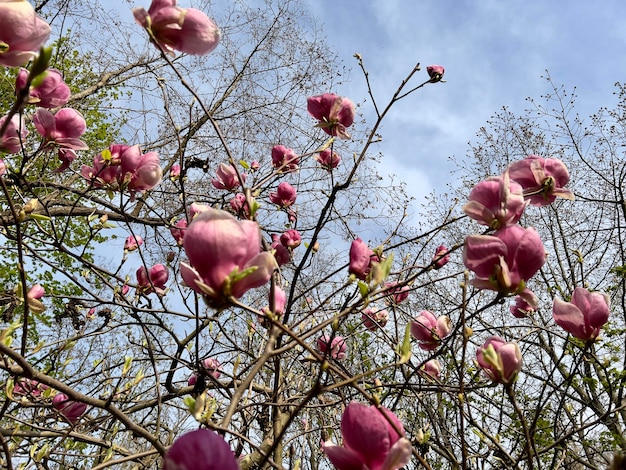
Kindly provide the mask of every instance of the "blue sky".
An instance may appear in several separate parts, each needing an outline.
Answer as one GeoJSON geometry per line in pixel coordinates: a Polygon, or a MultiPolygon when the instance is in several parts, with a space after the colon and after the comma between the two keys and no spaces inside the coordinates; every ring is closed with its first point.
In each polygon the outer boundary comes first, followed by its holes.
{"type": "MultiPolygon", "coordinates": [[[[488,118],[504,106],[520,113],[526,106],[525,97],[537,98],[551,89],[542,77],[547,68],[555,84],[577,89],[576,110],[585,117],[602,107],[614,105],[614,82],[626,80],[626,3],[617,0],[552,2],[547,1],[443,0],[379,0],[307,0],[311,11],[321,22],[329,45],[352,71],[349,82],[334,92],[351,97],[356,103],[366,97],[365,83],[352,56],[356,51],[363,55],[378,101],[386,101],[417,60],[423,65],[422,77],[426,77],[425,65],[440,64],[446,68],[446,83],[430,86],[397,106],[383,128],[384,143],[378,148],[385,156],[381,174],[396,173],[409,183],[412,195],[419,197],[450,180],[448,156],[464,157],[469,143],[488,118]]],[[[367,102],[362,110],[368,118],[372,103],[367,102]]]]}

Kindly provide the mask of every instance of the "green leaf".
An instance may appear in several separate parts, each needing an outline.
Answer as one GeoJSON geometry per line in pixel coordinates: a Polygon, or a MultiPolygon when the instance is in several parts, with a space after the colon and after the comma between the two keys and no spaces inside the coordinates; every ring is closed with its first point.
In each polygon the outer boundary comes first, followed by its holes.
{"type": "Polygon", "coordinates": [[[400,355],[400,363],[403,364],[407,363],[411,357],[412,353],[411,346],[411,336],[410,323],[407,323],[404,336],[403,341],[401,345],[399,345],[398,351],[400,355]]]}

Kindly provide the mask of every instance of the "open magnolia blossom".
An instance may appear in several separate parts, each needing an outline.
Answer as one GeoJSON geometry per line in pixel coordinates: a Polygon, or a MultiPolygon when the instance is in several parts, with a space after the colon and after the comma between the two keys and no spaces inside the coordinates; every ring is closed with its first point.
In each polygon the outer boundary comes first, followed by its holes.
{"type": "Polygon", "coordinates": [[[176,0],[153,0],[148,10],[142,7],[133,8],[133,14],[137,23],[149,32],[152,40],[165,52],[172,55],[174,50],[195,55],[205,55],[213,51],[219,43],[221,35],[217,26],[205,13],[193,8],[181,8],[176,5],[176,0]]]}
{"type": "MultiPolygon", "coordinates": [[[[231,164],[221,163],[218,167],[215,178],[211,180],[212,185],[216,188],[226,190],[231,190],[235,189],[240,186],[240,181],[236,170],[231,164]]],[[[241,173],[241,180],[245,183],[246,179],[246,175],[241,173]]]]}
{"type": "Polygon", "coordinates": [[[397,470],[408,464],[411,458],[412,448],[410,441],[405,437],[403,425],[394,413],[383,407],[378,408],[352,401],[346,408],[341,419],[342,446],[337,446],[331,441],[323,442],[323,449],[331,462],[337,470],[397,470]]]}
{"type": "Polygon", "coordinates": [[[376,308],[378,307],[369,307],[364,309],[361,317],[363,324],[368,330],[373,331],[385,327],[389,320],[389,314],[387,310],[376,308]]]}
{"type": "MultiPolygon", "coordinates": [[[[65,105],[68,101],[71,95],[70,87],[63,81],[62,75],[58,70],[51,68],[46,70],[44,78],[35,86],[31,85],[26,102],[28,104],[34,104],[40,107],[48,109],[65,105]]],[[[16,78],[16,93],[25,88],[29,77],[28,70],[21,68],[16,78]]]]}
{"type": "Polygon", "coordinates": [[[132,198],[138,192],[149,190],[161,182],[162,174],[158,154],[153,152],[142,153],[138,145],[130,146],[115,143],[95,157],[93,167],[83,166],[81,170],[81,175],[95,186],[115,190],[123,190],[128,189],[132,198]]]}
{"type": "Polygon", "coordinates": [[[524,159],[514,162],[508,167],[509,177],[523,187],[524,196],[529,199],[531,205],[538,206],[550,205],[558,196],[572,201],[575,197],[572,192],[564,187],[569,181],[569,173],[567,167],[561,160],[550,158],[545,159],[536,155],[530,155],[524,159]]]}
{"type": "Polygon", "coordinates": [[[32,5],[26,0],[1,0],[0,5],[0,65],[14,67],[24,65],[34,57],[49,37],[51,30],[50,26],[42,19],[38,17],[32,5]]]}
{"type": "Polygon", "coordinates": [[[479,289],[488,289],[496,291],[503,295],[518,294],[531,303],[532,298],[527,298],[528,291],[525,287],[525,282],[533,276],[545,262],[546,254],[541,240],[537,232],[532,228],[524,228],[519,225],[511,225],[498,230],[492,235],[474,235],[466,237],[464,246],[463,259],[465,266],[477,275],[470,283],[479,289]]]}
{"type": "Polygon", "coordinates": [[[297,191],[292,185],[287,182],[281,182],[278,186],[276,192],[270,192],[269,197],[270,201],[275,204],[283,208],[289,207],[295,203],[297,195],[297,191]]]}
{"type": "Polygon", "coordinates": [[[142,244],[143,246],[143,239],[141,236],[135,235],[131,235],[126,238],[124,245],[124,250],[127,251],[134,251],[138,249],[142,244]]]}
{"type": "Polygon", "coordinates": [[[410,328],[412,336],[418,340],[419,347],[424,350],[432,350],[437,348],[441,343],[442,339],[448,336],[451,330],[451,322],[448,316],[445,315],[437,317],[429,311],[423,310],[415,319],[411,321],[410,328]]]}
{"type": "Polygon", "coordinates": [[[14,397],[25,397],[31,399],[39,398],[49,387],[46,385],[41,383],[36,380],[23,377],[21,377],[15,381],[12,393],[14,397]]]}
{"type": "Polygon", "coordinates": [[[227,212],[214,209],[209,209],[198,214],[189,225],[185,233],[183,245],[190,263],[181,263],[180,271],[185,282],[190,288],[203,295],[209,303],[220,305],[226,302],[229,296],[239,298],[250,289],[262,286],[268,282],[277,264],[273,255],[268,252],[261,252],[261,236],[256,222],[247,220],[239,220],[227,212]]]}
{"type": "Polygon", "coordinates": [[[289,229],[280,235],[280,242],[286,249],[292,250],[300,246],[302,239],[300,233],[295,229],[289,229]]]}
{"type": "Polygon", "coordinates": [[[341,360],[345,359],[347,346],[345,342],[345,338],[341,336],[334,336],[331,340],[331,336],[327,334],[323,334],[317,341],[316,344],[317,350],[321,353],[325,355],[329,355],[333,359],[341,360]]]}
{"type": "Polygon", "coordinates": [[[477,184],[470,193],[468,203],[463,206],[463,210],[468,216],[481,224],[486,225],[493,229],[497,229],[517,223],[521,217],[527,204],[524,198],[522,186],[514,181],[510,181],[508,170],[503,175],[489,178],[477,184]]]}
{"type": "Polygon", "coordinates": [[[137,289],[139,293],[147,294],[155,292],[159,295],[163,295],[165,292],[166,284],[169,278],[168,268],[162,264],[156,264],[147,271],[144,266],[139,267],[136,273],[137,279],[137,289]]]}
{"type": "Polygon", "coordinates": [[[84,133],[86,129],[86,122],[82,115],[77,111],[71,108],[63,108],[59,110],[54,114],[48,110],[43,108],[38,108],[33,117],[33,122],[38,132],[43,138],[43,147],[48,150],[58,150],[58,156],[62,163],[61,165],[55,172],[65,171],[76,157],[75,150],[85,150],[89,148],[80,138],[84,133]]]}
{"type": "Polygon", "coordinates": [[[574,290],[570,303],[557,298],[554,299],[553,308],[553,317],[556,323],[573,336],[584,341],[593,341],[597,339],[603,326],[608,320],[610,312],[610,302],[609,297],[605,294],[597,292],[590,292],[584,288],[578,287],[574,290]]]}
{"type": "Polygon", "coordinates": [[[519,295],[515,297],[515,303],[509,307],[510,312],[517,318],[523,318],[527,317],[535,312],[537,308],[538,304],[538,300],[534,294],[527,289],[525,290],[527,291],[523,297],[519,295]]]}
{"type": "Polygon", "coordinates": [[[277,145],[272,148],[271,155],[273,167],[279,172],[286,173],[297,171],[300,159],[300,158],[295,152],[295,151],[282,145],[277,145]]]}
{"type": "Polygon", "coordinates": [[[388,282],[384,284],[388,290],[388,294],[385,298],[387,303],[393,305],[397,305],[405,301],[409,296],[411,289],[408,285],[397,286],[398,282],[388,282]]]}
{"type": "Polygon", "coordinates": [[[520,349],[517,343],[511,342],[507,342],[499,336],[491,336],[476,353],[478,365],[492,381],[504,384],[509,384],[515,381],[523,363],[520,349]]]}
{"type": "Polygon", "coordinates": [[[328,148],[315,155],[314,158],[320,165],[324,170],[331,171],[337,167],[341,161],[341,158],[338,153],[334,151],[330,148],[328,148]]]}
{"type": "Polygon", "coordinates": [[[307,98],[307,106],[309,114],[319,121],[316,127],[320,127],[323,131],[332,136],[336,136],[342,139],[351,139],[350,135],[347,131],[347,127],[349,127],[353,124],[355,115],[355,108],[353,103],[350,99],[329,93],[315,96],[307,98]]]}
{"type": "Polygon", "coordinates": [[[197,430],[188,432],[177,438],[167,452],[164,458],[162,470],[239,470],[238,462],[233,452],[227,442],[219,435],[213,431],[203,428],[197,430]]]}
{"type": "Polygon", "coordinates": [[[517,379],[517,375],[522,368],[522,354],[517,343],[508,342],[497,336],[491,336],[482,347],[476,350],[476,358],[479,366],[492,381],[504,384],[508,384],[512,383],[517,379]]]}

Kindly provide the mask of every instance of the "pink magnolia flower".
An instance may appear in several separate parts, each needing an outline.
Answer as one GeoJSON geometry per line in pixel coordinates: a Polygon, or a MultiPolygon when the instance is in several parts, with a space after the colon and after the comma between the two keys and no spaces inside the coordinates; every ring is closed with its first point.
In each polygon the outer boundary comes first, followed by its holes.
{"type": "Polygon", "coordinates": [[[291,254],[289,250],[281,241],[281,237],[277,234],[272,234],[272,240],[271,247],[273,251],[274,256],[279,266],[287,264],[291,261],[291,254]]]}
{"type": "Polygon", "coordinates": [[[376,307],[369,307],[362,311],[362,320],[363,324],[368,330],[373,331],[385,327],[389,319],[389,314],[387,310],[375,308],[376,307]]]}
{"type": "Polygon", "coordinates": [[[137,289],[139,293],[148,294],[155,292],[159,295],[164,295],[165,285],[170,277],[167,268],[162,264],[156,264],[147,271],[145,267],[141,266],[136,272],[137,280],[137,289]]]}
{"type": "Polygon", "coordinates": [[[277,145],[272,148],[271,154],[273,167],[279,172],[286,173],[297,171],[300,159],[300,157],[293,150],[282,145],[277,145]]]}
{"type": "Polygon", "coordinates": [[[12,0],[1,0],[0,5],[0,65],[11,67],[22,66],[34,57],[49,37],[51,30],[49,25],[37,15],[33,7],[28,1],[12,0]]]}
{"type": "Polygon", "coordinates": [[[72,424],[76,424],[87,409],[87,404],[69,399],[67,395],[63,393],[59,393],[52,398],[52,406],[72,424]]]}
{"type": "Polygon", "coordinates": [[[297,193],[296,189],[292,185],[287,182],[283,182],[278,185],[276,192],[272,192],[268,195],[271,202],[284,208],[292,205],[296,202],[297,193]]]}
{"type": "Polygon", "coordinates": [[[177,164],[173,164],[170,168],[169,174],[170,178],[171,181],[175,181],[179,179],[181,173],[181,169],[180,165],[176,163],[177,164]]]}
{"type": "Polygon", "coordinates": [[[385,299],[388,303],[393,305],[397,305],[403,302],[408,298],[410,291],[410,286],[406,285],[396,287],[398,283],[396,282],[388,282],[384,285],[388,290],[385,299]]]}
{"type": "Polygon", "coordinates": [[[34,284],[29,290],[26,296],[30,299],[34,299],[39,300],[44,297],[45,293],[45,291],[43,287],[39,284],[34,284]]]}
{"type": "MultiPolygon", "coordinates": [[[[21,150],[21,143],[26,138],[29,133],[25,126],[23,118],[15,114],[11,119],[5,131],[2,135],[0,141],[0,149],[9,153],[19,153],[21,150]]],[[[0,120],[0,128],[2,128],[6,120],[7,116],[3,116],[0,120]]]]}
{"type": "Polygon", "coordinates": [[[448,336],[451,330],[451,322],[448,316],[445,315],[438,317],[428,311],[425,310],[420,312],[416,318],[412,320],[410,328],[412,336],[418,340],[418,345],[421,349],[428,350],[436,349],[441,343],[442,339],[448,336]]]}
{"type": "Polygon", "coordinates": [[[43,108],[37,108],[33,118],[33,122],[39,134],[44,138],[43,147],[48,150],[58,150],[58,156],[62,163],[56,172],[64,171],[76,157],[75,150],[84,150],[89,148],[80,138],[86,130],[86,123],[82,115],[77,111],[71,108],[66,108],[60,109],[55,115],[43,108]]]}
{"type": "Polygon", "coordinates": [[[341,157],[339,156],[337,152],[333,152],[330,148],[328,148],[313,157],[321,166],[324,170],[331,171],[338,166],[341,161],[341,157]]]}
{"type": "Polygon", "coordinates": [[[441,81],[445,72],[445,70],[443,66],[437,65],[429,65],[431,66],[427,66],[427,72],[430,78],[430,82],[433,83],[441,81]]]}
{"type": "Polygon", "coordinates": [[[554,299],[553,308],[553,317],[556,323],[573,336],[584,341],[592,341],[597,339],[604,324],[608,321],[610,310],[610,302],[609,297],[605,294],[597,292],[590,292],[586,289],[577,287],[574,291],[570,302],[566,302],[557,298],[554,299]]]}
{"type": "Polygon", "coordinates": [[[339,336],[334,336],[331,340],[331,335],[325,334],[318,338],[316,344],[317,349],[321,354],[330,356],[332,358],[337,360],[341,360],[345,359],[347,346],[343,337],[339,336]]]}
{"type": "Polygon", "coordinates": [[[184,237],[188,224],[186,219],[180,219],[173,225],[175,226],[170,227],[170,233],[174,238],[178,246],[183,246],[184,237]]]}
{"type": "MultiPolygon", "coordinates": [[[[517,318],[523,318],[527,317],[536,311],[538,303],[538,298],[533,301],[528,302],[529,294],[523,297],[519,295],[515,297],[515,303],[509,307],[511,314],[517,318]]],[[[535,294],[529,293],[534,297],[535,294]]]]}
{"type": "Polygon", "coordinates": [[[246,198],[245,194],[241,193],[238,193],[231,199],[229,203],[233,212],[240,218],[248,219],[250,215],[250,210],[246,198]]]}
{"type": "Polygon", "coordinates": [[[378,262],[380,261],[377,255],[367,245],[363,240],[358,237],[352,242],[349,254],[349,273],[355,275],[358,279],[365,280],[370,273],[372,262],[378,262]]]}
{"type": "Polygon", "coordinates": [[[280,235],[280,241],[283,246],[291,250],[292,250],[300,246],[302,240],[300,234],[297,230],[293,229],[289,229],[280,235]]]}
{"type": "Polygon", "coordinates": [[[449,249],[444,245],[440,245],[436,250],[432,260],[434,262],[433,269],[440,269],[448,263],[450,259],[449,249]]]}
{"type": "Polygon", "coordinates": [[[342,139],[350,139],[351,137],[346,128],[353,124],[355,115],[355,108],[353,102],[347,98],[342,97],[329,93],[315,96],[307,98],[307,108],[312,117],[319,121],[316,127],[320,127],[323,131],[332,136],[336,136],[342,139]]]}
{"type": "Polygon", "coordinates": [[[142,153],[138,145],[126,148],[122,153],[121,158],[121,172],[123,179],[123,184],[127,186],[131,194],[151,189],[162,181],[162,170],[160,166],[160,162],[157,152],[152,152],[142,153]]]}
{"type": "Polygon", "coordinates": [[[258,225],[254,221],[237,219],[226,211],[211,209],[197,215],[189,225],[184,238],[184,248],[190,263],[181,263],[181,275],[188,286],[205,297],[211,304],[218,305],[223,304],[231,296],[239,298],[250,289],[262,286],[268,281],[277,265],[274,256],[268,252],[261,252],[261,238],[258,225]]]}
{"type": "Polygon", "coordinates": [[[39,313],[43,312],[46,308],[41,300],[45,294],[45,290],[40,284],[36,284],[31,287],[27,293],[26,298],[27,304],[31,311],[39,313]]]}
{"type": "Polygon", "coordinates": [[[193,8],[181,8],[176,6],[176,0],[153,0],[147,12],[143,7],[133,8],[133,14],[137,23],[149,31],[152,41],[165,52],[172,55],[174,50],[195,55],[205,55],[213,51],[218,45],[220,38],[220,31],[214,22],[202,12],[193,8]]]}
{"type": "MultiPolygon", "coordinates": [[[[240,186],[240,182],[237,173],[236,169],[231,165],[225,163],[221,163],[218,168],[216,172],[216,178],[212,179],[211,182],[214,187],[218,189],[228,190],[232,190],[240,186]]],[[[245,184],[246,179],[246,175],[241,173],[241,178],[245,184]]]]}
{"type": "Polygon", "coordinates": [[[569,173],[567,168],[561,160],[549,158],[547,159],[534,155],[530,155],[524,159],[511,164],[508,169],[510,178],[520,184],[523,189],[524,195],[530,200],[530,204],[536,206],[543,206],[551,204],[558,197],[573,200],[575,197],[572,192],[564,187],[569,181],[569,173]]]}
{"type": "MultiPolygon", "coordinates": [[[[53,108],[65,105],[68,101],[71,95],[70,87],[63,81],[61,73],[57,69],[50,68],[46,70],[46,76],[35,86],[30,86],[28,97],[26,101],[29,104],[34,104],[43,108],[53,108]]],[[[28,70],[21,68],[16,78],[16,94],[25,88],[28,80],[29,74],[28,70]]]]}
{"type": "Polygon", "coordinates": [[[221,364],[219,360],[215,358],[206,358],[201,361],[201,366],[204,371],[215,378],[215,379],[219,379],[222,373],[220,369],[221,364]]]}
{"type": "Polygon", "coordinates": [[[4,160],[0,159],[0,176],[3,176],[6,172],[7,168],[6,164],[4,160]]]}
{"type": "Polygon", "coordinates": [[[251,162],[250,167],[251,171],[258,171],[260,167],[260,163],[256,160],[251,162]]]}
{"type": "Polygon", "coordinates": [[[165,455],[163,466],[163,470],[239,470],[239,465],[235,456],[227,442],[219,435],[213,431],[205,428],[202,428],[197,430],[186,433],[176,439],[165,455]]]}
{"type": "Polygon", "coordinates": [[[499,336],[491,336],[476,353],[478,365],[492,381],[503,384],[509,384],[515,381],[523,363],[520,349],[517,343],[511,342],[507,342],[499,336]]]}
{"type": "Polygon", "coordinates": [[[268,294],[269,305],[261,310],[262,314],[258,316],[258,321],[263,327],[267,328],[271,325],[267,317],[271,314],[273,318],[279,317],[284,314],[287,298],[285,291],[275,284],[273,291],[271,288],[268,294]],[[274,307],[272,311],[272,294],[273,296],[274,307]]]}
{"type": "Polygon", "coordinates": [[[489,178],[477,184],[470,193],[468,203],[463,206],[463,210],[469,217],[490,228],[497,229],[517,223],[521,217],[527,204],[524,198],[522,186],[514,181],[510,181],[508,170],[503,175],[489,178]]]}
{"type": "Polygon", "coordinates": [[[143,244],[143,240],[141,236],[131,235],[126,238],[124,246],[124,250],[129,251],[134,251],[139,248],[143,244]]]}
{"type": "Polygon", "coordinates": [[[274,308],[273,312],[279,315],[283,315],[287,301],[287,297],[285,291],[280,287],[275,285],[273,289],[269,292],[268,296],[271,307],[272,301],[272,294],[273,296],[274,308]]]}
{"type": "Polygon", "coordinates": [[[493,290],[505,295],[516,294],[526,297],[525,284],[541,267],[545,261],[545,250],[538,234],[533,228],[524,228],[518,225],[511,225],[498,230],[492,235],[474,235],[466,237],[463,256],[463,260],[466,267],[475,273],[475,278],[469,282],[477,288],[493,290]]]}
{"type": "Polygon", "coordinates": [[[159,158],[157,152],[150,152],[142,154],[138,145],[130,146],[114,144],[94,158],[94,167],[84,165],[81,170],[81,175],[95,186],[118,190],[128,189],[133,198],[135,193],[151,189],[162,180],[162,170],[159,163],[159,158]]]}
{"type": "Polygon", "coordinates": [[[412,447],[409,440],[404,436],[404,429],[402,424],[394,413],[383,407],[378,408],[352,401],[346,408],[342,416],[341,427],[343,446],[338,446],[329,441],[323,442],[323,450],[337,470],[397,470],[408,464],[412,453],[412,447]]]}
{"type": "Polygon", "coordinates": [[[429,376],[434,378],[438,378],[440,374],[441,370],[441,365],[437,359],[431,359],[424,364],[420,369],[420,372],[424,375],[429,376]]]}
{"type": "Polygon", "coordinates": [[[41,383],[34,379],[22,377],[17,380],[14,385],[12,392],[14,396],[19,397],[39,398],[46,389],[50,388],[46,385],[41,383]]]}

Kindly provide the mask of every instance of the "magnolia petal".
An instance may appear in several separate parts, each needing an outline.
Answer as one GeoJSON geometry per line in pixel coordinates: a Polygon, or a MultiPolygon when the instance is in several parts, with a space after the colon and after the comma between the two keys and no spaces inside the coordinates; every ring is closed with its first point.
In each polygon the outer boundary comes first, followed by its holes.
{"type": "Polygon", "coordinates": [[[586,329],[584,316],[580,309],[572,303],[555,298],[553,304],[553,317],[556,323],[563,329],[577,338],[583,340],[590,339],[590,332],[586,329]]]}
{"type": "Polygon", "coordinates": [[[357,453],[346,447],[337,446],[331,442],[327,442],[323,444],[323,449],[326,454],[333,465],[338,470],[363,470],[363,464],[361,458],[357,453]]]}
{"type": "Polygon", "coordinates": [[[403,437],[396,442],[391,448],[382,466],[381,470],[397,470],[407,465],[410,461],[412,454],[412,447],[410,441],[403,437]]]}

